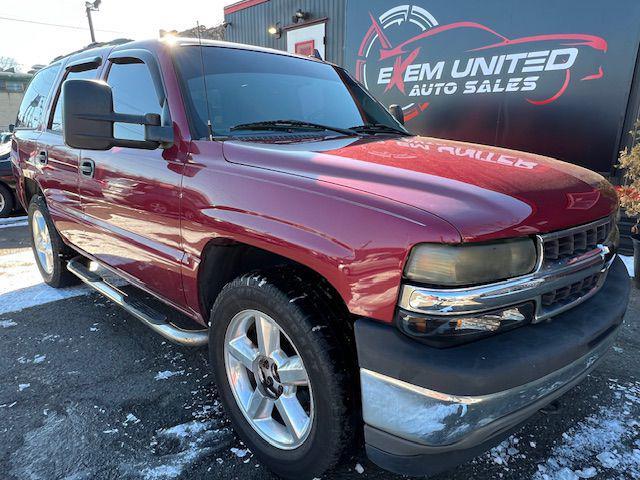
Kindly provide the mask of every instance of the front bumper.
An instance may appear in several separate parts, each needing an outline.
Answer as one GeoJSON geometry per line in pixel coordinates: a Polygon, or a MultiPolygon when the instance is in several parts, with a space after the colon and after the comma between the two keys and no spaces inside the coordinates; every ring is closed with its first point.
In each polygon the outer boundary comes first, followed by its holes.
{"type": "Polygon", "coordinates": [[[470,459],[498,442],[535,412],[579,383],[595,366],[614,341],[627,306],[630,284],[627,272],[620,259],[615,259],[603,287],[597,294],[580,305],[555,317],[550,322],[534,324],[466,345],[443,350],[428,347],[405,336],[392,327],[365,320],[356,321],[356,337],[361,373],[362,402],[367,451],[371,459],[382,467],[399,473],[416,475],[433,474],[470,459]]]}

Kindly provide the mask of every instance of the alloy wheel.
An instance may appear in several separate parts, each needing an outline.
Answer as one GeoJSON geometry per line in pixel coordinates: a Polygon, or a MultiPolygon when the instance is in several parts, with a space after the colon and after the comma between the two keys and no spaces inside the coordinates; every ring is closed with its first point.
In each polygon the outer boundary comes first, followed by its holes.
{"type": "Polygon", "coordinates": [[[33,213],[32,222],[32,233],[36,252],[39,263],[45,272],[49,275],[53,273],[54,265],[52,241],[46,221],[42,213],[38,209],[33,213]]]}
{"type": "Polygon", "coordinates": [[[313,423],[314,413],[313,395],[309,378],[301,357],[295,345],[272,317],[258,310],[243,310],[233,317],[226,331],[224,354],[227,377],[236,401],[245,418],[255,431],[266,441],[273,446],[284,450],[292,450],[302,445],[308,436],[313,423]]]}

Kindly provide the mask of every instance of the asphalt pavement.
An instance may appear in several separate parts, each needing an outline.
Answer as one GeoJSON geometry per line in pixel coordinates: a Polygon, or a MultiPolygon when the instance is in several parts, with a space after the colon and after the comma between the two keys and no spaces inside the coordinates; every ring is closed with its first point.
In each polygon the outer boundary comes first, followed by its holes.
{"type": "MultiPolygon", "coordinates": [[[[0,480],[34,479],[263,479],[274,478],[242,444],[230,426],[212,379],[205,349],[187,349],[166,342],[108,300],[82,289],[73,290],[68,297],[56,301],[29,271],[27,230],[18,218],[15,226],[0,223],[0,480]]],[[[435,479],[572,479],[583,478],[612,479],[640,478],[640,297],[635,289],[623,329],[615,348],[595,372],[547,412],[539,414],[500,447],[435,479]]],[[[368,463],[362,450],[358,450],[325,479],[398,478],[368,463]]]]}

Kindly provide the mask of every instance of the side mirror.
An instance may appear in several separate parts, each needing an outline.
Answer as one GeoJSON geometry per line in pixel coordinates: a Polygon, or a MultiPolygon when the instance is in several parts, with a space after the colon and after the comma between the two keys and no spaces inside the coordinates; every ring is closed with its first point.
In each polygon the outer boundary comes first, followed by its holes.
{"type": "Polygon", "coordinates": [[[15,124],[9,124],[8,126],[8,130],[10,133],[14,133],[15,129],[15,124]]]}
{"type": "Polygon", "coordinates": [[[63,93],[64,97],[62,109],[64,143],[70,147],[89,150],[108,150],[115,146],[145,149],[168,148],[173,144],[173,129],[169,126],[161,126],[161,116],[157,114],[135,115],[114,113],[113,108],[113,98],[111,88],[105,83],[94,80],[66,80],[63,85],[63,93]],[[145,140],[114,139],[114,123],[123,123],[145,125],[145,140]]]}
{"type": "Polygon", "coordinates": [[[389,111],[394,118],[401,124],[403,125],[405,124],[405,120],[404,113],[402,107],[396,104],[394,104],[389,106],[389,111]]]}

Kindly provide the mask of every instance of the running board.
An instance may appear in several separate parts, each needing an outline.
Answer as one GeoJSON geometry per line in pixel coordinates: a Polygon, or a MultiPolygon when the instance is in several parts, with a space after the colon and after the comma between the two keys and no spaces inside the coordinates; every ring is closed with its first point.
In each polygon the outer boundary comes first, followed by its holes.
{"type": "Polygon", "coordinates": [[[169,322],[166,316],[152,308],[148,305],[129,296],[108,283],[99,275],[93,272],[77,257],[67,262],[67,269],[85,283],[111,300],[116,303],[153,330],[171,342],[184,346],[197,347],[207,345],[208,341],[208,330],[186,330],[178,327],[169,322]]]}

